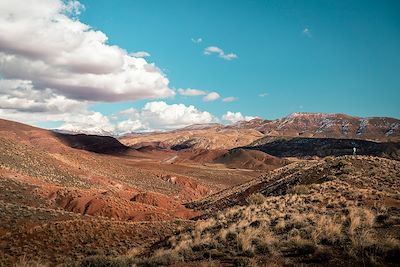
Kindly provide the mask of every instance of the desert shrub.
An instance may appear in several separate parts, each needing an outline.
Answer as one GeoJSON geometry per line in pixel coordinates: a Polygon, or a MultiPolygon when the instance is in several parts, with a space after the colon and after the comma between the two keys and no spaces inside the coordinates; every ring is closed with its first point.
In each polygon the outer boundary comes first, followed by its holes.
{"type": "Polygon", "coordinates": [[[210,228],[214,227],[216,224],[216,220],[214,218],[210,218],[210,219],[202,221],[198,221],[195,227],[194,232],[198,234],[200,234],[210,228]]]}
{"type": "Polygon", "coordinates": [[[296,254],[301,255],[312,254],[314,253],[316,249],[315,245],[311,242],[303,242],[299,244],[298,244],[296,248],[296,254]]]}
{"type": "Polygon", "coordinates": [[[341,174],[350,174],[353,170],[354,169],[350,166],[346,166],[342,168],[341,169],[341,174]]]}
{"type": "Polygon", "coordinates": [[[264,195],[260,193],[255,193],[257,194],[253,194],[249,196],[246,200],[246,202],[250,205],[260,205],[264,203],[266,199],[264,195]]]}
{"type": "Polygon", "coordinates": [[[341,241],[344,238],[342,234],[342,224],[334,221],[333,219],[327,216],[321,216],[316,223],[316,226],[312,234],[312,239],[317,243],[330,244],[334,244],[341,241]]]}
{"type": "Polygon", "coordinates": [[[386,225],[387,222],[390,217],[389,214],[385,213],[381,214],[378,214],[375,219],[375,222],[378,224],[386,225]]]}
{"type": "Polygon", "coordinates": [[[174,263],[181,262],[183,262],[183,257],[178,256],[174,253],[165,253],[164,255],[160,255],[154,256],[147,258],[139,259],[132,263],[137,264],[132,266],[142,266],[146,267],[161,266],[168,266],[174,263]]]}
{"type": "Polygon", "coordinates": [[[266,243],[261,241],[262,240],[257,240],[254,242],[255,252],[258,254],[266,255],[271,253],[272,249],[274,249],[270,245],[266,243]]]}
{"type": "Polygon", "coordinates": [[[101,255],[97,255],[95,256],[91,256],[86,258],[82,260],[78,266],[81,267],[126,267],[130,266],[127,261],[125,261],[121,259],[112,258],[101,255]]]}
{"type": "Polygon", "coordinates": [[[334,175],[329,175],[325,178],[329,181],[333,181],[336,180],[336,176],[334,175]]]}
{"type": "Polygon", "coordinates": [[[315,251],[310,259],[310,261],[317,263],[322,263],[327,262],[333,257],[332,250],[328,248],[324,248],[318,247],[316,251],[315,251]]]}
{"type": "Polygon", "coordinates": [[[298,256],[303,255],[312,254],[316,251],[316,247],[314,243],[309,240],[303,239],[302,238],[297,236],[297,237],[292,238],[287,242],[286,246],[283,250],[284,253],[290,255],[296,255],[298,256]]]}
{"type": "MultiPolygon", "coordinates": [[[[40,262],[27,260],[25,257],[23,257],[13,266],[18,267],[46,267],[50,265],[46,264],[40,262]]],[[[1,263],[0,261],[0,266],[4,266],[1,263]]]]}
{"type": "Polygon", "coordinates": [[[234,265],[239,267],[240,266],[249,266],[250,262],[250,259],[246,257],[238,257],[240,258],[235,258],[234,261],[234,265]]]}
{"type": "Polygon", "coordinates": [[[295,185],[295,186],[289,189],[289,193],[292,194],[296,194],[300,195],[305,194],[309,194],[310,192],[310,188],[306,185],[295,185]]]}
{"type": "Polygon", "coordinates": [[[342,159],[337,163],[338,168],[339,167],[343,167],[347,166],[351,164],[349,161],[342,159]]]}

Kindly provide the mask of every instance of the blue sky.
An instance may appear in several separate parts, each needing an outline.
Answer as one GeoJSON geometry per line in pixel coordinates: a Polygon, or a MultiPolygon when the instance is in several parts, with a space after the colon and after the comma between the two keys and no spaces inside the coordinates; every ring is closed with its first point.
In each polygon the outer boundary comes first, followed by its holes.
{"type": "Polygon", "coordinates": [[[276,119],[294,112],[311,112],[344,113],[360,117],[383,116],[400,118],[400,15],[400,2],[396,1],[266,0],[202,0],[118,0],[25,0],[23,5],[14,0],[1,0],[0,5],[0,117],[42,127],[101,134],[118,134],[130,132],[174,129],[197,123],[233,123],[254,118],[276,119]]]}
{"type": "MultiPolygon", "coordinates": [[[[178,95],[163,100],[170,104],[175,103],[190,104],[219,116],[228,111],[239,111],[243,114],[271,118],[277,118],[296,111],[319,112],[337,112],[360,116],[390,116],[400,118],[400,80],[400,1],[220,1],[170,0],[122,1],[82,0],[86,10],[80,16],[81,21],[106,33],[109,38],[108,43],[117,45],[130,52],[147,51],[152,55],[147,60],[154,63],[165,72],[172,88],[194,88],[207,91],[216,91],[223,97],[234,96],[239,100],[229,103],[218,101],[204,102],[201,97],[185,97],[178,95]],[[203,50],[209,46],[218,46],[227,53],[236,53],[238,58],[228,61],[216,56],[203,56],[203,50]],[[203,38],[201,43],[192,43],[191,38],[203,38]],[[268,95],[260,97],[264,92],[268,95]]],[[[109,115],[130,106],[141,108],[147,100],[115,103],[99,103],[92,105],[92,109],[109,115]]]]}

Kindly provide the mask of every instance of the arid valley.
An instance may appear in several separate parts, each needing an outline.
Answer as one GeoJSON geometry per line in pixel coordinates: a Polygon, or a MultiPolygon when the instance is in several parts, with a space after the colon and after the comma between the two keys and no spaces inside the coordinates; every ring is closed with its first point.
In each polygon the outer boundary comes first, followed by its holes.
{"type": "Polygon", "coordinates": [[[356,264],[397,265],[399,257],[400,219],[400,166],[399,121],[387,118],[375,118],[367,119],[371,126],[360,130],[360,119],[338,114],[297,113],[273,122],[258,120],[226,126],[220,125],[196,125],[169,132],[127,135],[117,139],[112,137],[54,132],[4,120],[0,121],[1,144],[0,171],[1,182],[0,201],[1,221],[0,252],[2,264],[30,264],[45,265],[66,264],[82,266],[128,266],[189,265],[200,264],[207,266],[322,264],[327,261],[333,266],[343,264],[356,264]],[[359,153],[352,156],[354,146],[359,153]],[[301,152],[297,149],[301,140],[301,152]]]}

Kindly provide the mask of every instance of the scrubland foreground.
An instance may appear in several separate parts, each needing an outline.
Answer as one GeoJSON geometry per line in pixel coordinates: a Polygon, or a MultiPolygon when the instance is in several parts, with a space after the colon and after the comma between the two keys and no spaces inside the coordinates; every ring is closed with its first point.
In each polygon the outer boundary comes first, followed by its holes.
{"type": "Polygon", "coordinates": [[[329,157],[319,160],[297,162],[275,170],[264,176],[219,192],[201,200],[188,203],[186,207],[198,210],[202,214],[198,219],[150,223],[124,222],[98,218],[79,218],[69,213],[45,210],[16,209],[11,203],[2,207],[4,211],[24,217],[30,217],[48,222],[39,227],[20,229],[4,235],[0,240],[2,262],[7,265],[15,254],[25,255],[16,262],[17,266],[29,266],[37,262],[37,267],[58,264],[69,266],[279,266],[287,265],[334,266],[398,266],[400,262],[400,162],[376,157],[358,156],[344,156],[335,158],[329,157]],[[61,223],[54,221],[61,216],[66,219],[61,223]]]}

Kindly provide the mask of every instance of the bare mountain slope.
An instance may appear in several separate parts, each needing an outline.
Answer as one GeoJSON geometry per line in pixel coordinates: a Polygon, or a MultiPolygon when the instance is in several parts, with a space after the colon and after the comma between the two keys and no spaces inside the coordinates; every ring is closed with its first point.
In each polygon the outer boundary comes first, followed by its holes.
{"type": "Polygon", "coordinates": [[[261,121],[257,118],[256,121],[244,122],[237,125],[242,128],[249,128],[258,130],[267,135],[278,136],[295,136],[310,137],[333,138],[342,138],[359,139],[381,141],[400,141],[400,120],[394,118],[380,117],[360,118],[342,114],[314,113],[306,113],[298,112],[277,120],[269,120],[261,121]]]}
{"type": "Polygon", "coordinates": [[[133,134],[124,136],[119,139],[124,145],[137,147],[150,142],[159,142],[175,150],[192,149],[206,149],[210,150],[229,149],[237,147],[245,146],[264,136],[314,137],[323,138],[350,139],[372,140],[379,142],[395,142],[400,141],[400,120],[393,118],[380,117],[362,118],[341,114],[313,113],[294,113],[283,118],[274,120],[265,120],[258,118],[248,121],[241,121],[231,125],[225,126],[218,124],[194,125],[173,131],[139,134],[133,134]]]}
{"type": "Polygon", "coordinates": [[[287,162],[289,161],[275,157],[261,151],[246,149],[242,149],[233,149],[215,159],[214,162],[220,163],[225,165],[230,168],[254,169],[255,170],[272,170],[283,166],[289,163],[287,162]]]}
{"type": "Polygon", "coordinates": [[[55,136],[59,139],[64,143],[70,147],[89,151],[97,153],[108,154],[115,154],[128,152],[129,148],[121,143],[116,139],[112,137],[107,136],[103,136],[80,134],[69,134],[55,133],[55,136]]]}
{"type": "Polygon", "coordinates": [[[213,125],[215,124],[205,127],[193,126],[173,131],[162,133],[153,133],[130,135],[118,139],[124,144],[128,146],[137,146],[142,143],[153,142],[161,142],[167,145],[174,150],[191,149],[205,149],[209,150],[228,149],[249,144],[250,143],[263,136],[263,134],[256,130],[252,129],[245,129],[227,128],[220,125],[213,125]]]}

